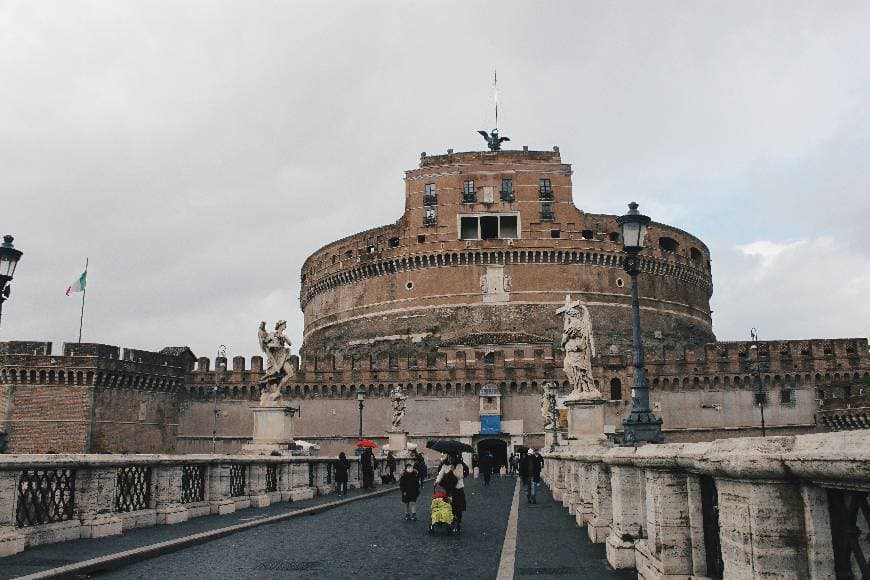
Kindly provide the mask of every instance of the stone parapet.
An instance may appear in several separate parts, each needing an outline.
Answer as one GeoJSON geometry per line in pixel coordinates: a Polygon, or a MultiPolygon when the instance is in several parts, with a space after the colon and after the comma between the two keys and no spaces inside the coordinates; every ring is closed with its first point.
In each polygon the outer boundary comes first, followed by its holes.
{"type": "MultiPolygon", "coordinates": [[[[264,507],[276,502],[303,499],[332,492],[332,463],[337,459],[324,457],[256,457],[213,455],[127,455],[59,454],[55,455],[9,455],[0,457],[0,556],[18,553],[26,547],[69,540],[117,535],[136,527],[179,523],[201,515],[231,513],[249,506],[264,507]]],[[[352,465],[350,475],[355,480],[357,469],[352,465]]]]}
{"type": "Polygon", "coordinates": [[[870,492],[870,442],[858,432],[840,432],[783,437],[726,439],[711,442],[651,445],[634,448],[613,447],[605,443],[564,447],[546,455],[543,476],[557,500],[574,512],[578,525],[586,527],[592,542],[605,542],[608,562],[615,568],[636,568],[641,580],[688,578],[841,578],[870,552],[866,541],[852,541],[866,535],[870,522],[862,510],[870,492]]]}

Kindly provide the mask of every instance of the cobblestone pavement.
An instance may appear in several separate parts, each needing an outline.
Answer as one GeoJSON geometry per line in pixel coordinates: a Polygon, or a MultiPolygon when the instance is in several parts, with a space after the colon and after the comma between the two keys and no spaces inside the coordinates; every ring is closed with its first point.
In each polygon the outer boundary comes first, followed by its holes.
{"type": "MultiPolygon", "coordinates": [[[[288,578],[396,578],[496,578],[516,479],[495,477],[490,487],[483,487],[481,480],[466,480],[468,506],[461,535],[428,535],[430,484],[425,487],[418,503],[418,522],[404,521],[398,492],[349,504],[315,515],[301,517],[262,526],[97,575],[101,578],[288,578]]],[[[635,578],[634,572],[613,572],[604,560],[603,545],[594,546],[542,486],[537,505],[527,505],[521,496],[515,577],[620,579],[635,578]]],[[[309,501],[275,505],[263,510],[249,509],[225,517],[209,516],[172,526],[158,526],[136,530],[120,537],[69,542],[34,548],[12,557],[0,560],[0,577],[10,577],[233,524],[258,516],[273,515],[333,500],[334,495],[309,501]]]]}

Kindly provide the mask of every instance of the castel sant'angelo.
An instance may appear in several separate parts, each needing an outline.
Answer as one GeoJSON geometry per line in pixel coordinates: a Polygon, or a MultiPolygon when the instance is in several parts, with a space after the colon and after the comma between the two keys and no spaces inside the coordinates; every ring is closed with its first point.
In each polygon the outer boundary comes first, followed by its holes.
{"type": "MultiPolygon", "coordinates": [[[[563,162],[559,150],[537,151],[523,149],[421,154],[419,166],[405,173],[404,212],[395,223],[344,237],[315,251],[302,266],[300,304],[304,314],[304,339],[293,380],[283,395],[302,410],[294,425],[296,437],[320,444],[324,454],[350,448],[358,433],[358,392],[364,392],[363,435],[382,442],[390,421],[389,391],[398,385],[408,397],[404,425],[412,442],[448,435],[501,454],[512,445],[543,445],[542,386],[551,380],[570,391],[562,366],[562,318],[556,312],[569,296],[585,305],[591,316],[594,345],[593,378],[607,402],[605,423],[618,436],[631,403],[631,292],[616,215],[586,213],[574,205],[570,164],[563,162]]],[[[767,433],[780,434],[866,426],[866,410],[829,410],[832,401],[862,396],[870,375],[867,338],[759,342],[757,352],[749,342],[716,342],[709,302],[714,289],[709,248],[698,238],[674,226],[652,222],[643,253],[638,287],[651,403],[668,441],[702,440],[760,433],[760,403],[751,367],[760,368],[767,433]]],[[[0,342],[0,404],[11,451],[235,452],[252,437],[252,408],[258,403],[262,358],[209,361],[177,346],[155,353],[95,344],[68,344],[55,356],[48,342],[0,342]]]]}

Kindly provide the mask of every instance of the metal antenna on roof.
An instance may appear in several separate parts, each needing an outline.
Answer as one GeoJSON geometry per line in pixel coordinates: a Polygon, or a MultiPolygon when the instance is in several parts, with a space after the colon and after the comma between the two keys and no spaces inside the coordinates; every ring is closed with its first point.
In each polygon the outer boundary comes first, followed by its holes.
{"type": "Polygon", "coordinates": [[[498,121],[498,97],[497,74],[497,69],[494,68],[493,85],[494,102],[495,114],[495,131],[497,134],[499,128],[498,121]]]}

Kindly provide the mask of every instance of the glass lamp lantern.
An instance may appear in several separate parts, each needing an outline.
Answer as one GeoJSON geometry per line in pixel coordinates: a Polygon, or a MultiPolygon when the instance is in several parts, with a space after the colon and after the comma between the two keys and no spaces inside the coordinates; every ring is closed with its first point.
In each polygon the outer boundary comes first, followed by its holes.
{"type": "Polygon", "coordinates": [[[645,239],[649,224],[651,221],[650,217],[640,214],[637,209],[638,205],[635,201],[629,204],[629,212],[626,214],[617,218],[617,222],[620,227],[624,248],[626,252],[638,252],[643,249],[645,239]]]}
{"type": "Polygon", "coordinates": [[[4,277],[9,280],[11,280],[18,262],[23,253],[19,250],[15,249],[12,243],[14,238],[10,235],[5,235],[3,239],[4,241],[0,248],[0,276],[4,277]]]}
{"type": "Polygon", "coordinates": [[[366,398],[364,393],[360,391],[360,392],[357,393],[357,397],[356,397],[359,402],[362,403],[365,399],[366,398]]]}

